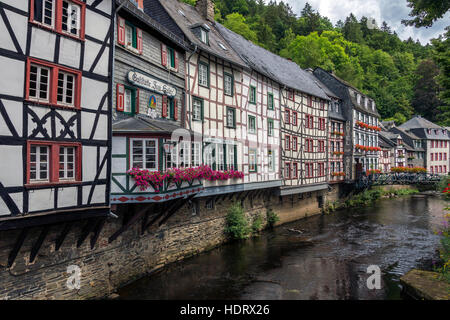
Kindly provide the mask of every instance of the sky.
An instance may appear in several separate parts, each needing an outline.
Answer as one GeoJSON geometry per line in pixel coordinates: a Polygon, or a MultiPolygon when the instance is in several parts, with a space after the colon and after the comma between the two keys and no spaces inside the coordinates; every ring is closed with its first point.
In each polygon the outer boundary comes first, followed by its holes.
{"type": "Polygon", "coordinates": [[[401,19],[409,19],[408,15],[411,9],[407,5],[407,0],[284,0],[291,5],[295,14],[299,15],[305,4],[307,2],[317,11],[323,16],[328,17],[334,25],[338,20],[346,21],[344,20],[351,12],[359,19],[363,16],[374,18],[380,27],[382,21],[386,21],[393,31],[395,31],[402,40],[407,40],[410,36],[415,40],[419,39],[422,44],[428,43],[432,38],[436,38],[445,32],[445,27],[450,25],[450,13],[447,13],[443,18],[438,20],[430,28],[420,27],[422,28],[408,27],[401,24],[401,19]]]}

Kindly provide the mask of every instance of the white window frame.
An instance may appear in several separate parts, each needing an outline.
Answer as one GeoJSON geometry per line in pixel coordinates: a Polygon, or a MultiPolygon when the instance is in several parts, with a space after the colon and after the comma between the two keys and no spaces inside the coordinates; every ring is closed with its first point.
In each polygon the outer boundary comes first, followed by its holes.
{"type": "Polygon", "coordinates": [[[200,166],[201,160],[201,143],[199,142],[193,142],[192,144],[191,159],[191,163],[192,167],[196,167],[200,166]]]}
{"type": "Polygon", "coordinates": [[[202,120],[202,101],[198,99],[193,99],[193,105],[192,116],[193,120],[202,120]],[[198,102],[198,106],[197,104],[198,102]]]}
{"type": "Polygon", "coordinates": [[[268,168],[269,172],[274,172],[275,170],[275,150],[269,149],[268,150],[268,168]]]}
{"type": "Polygon", "coordinates": [[[257,150],[255,149],[249,149],[248,155],[249,159],[249,172],[256,172],[257,170],[257,150]]]}
{"type": "Polygon", "coordinates": [[[133,43],[133,28],[129,25],[125,23],[125,46],[130,47],[132,47],[133,43]]]}
{"type": "Polygon", "coordinates": [[[142,168],[139,169],[146,170],[144,169],[151,171],[158,171],[159,167],[159,144],[158,139],[150,138],[131,138],[130,141],[130,168],[134,168],[133,164],[135,163],[134,156],[135,158],[134,151],[134,141],[142,141],[142,168]],[[147,168],[146,163],[147,156],[146,143],[148,141],[154,141],[155,143],[155,167],[153,168],[147,168]]]}
{"type": "Polygon", "coordinates": [[[61,180],[68,181],[75,181],[76,179],[76,146],[60,146],[59,149],[59,166],[58,175],[60,182],[61,180]],[[68,165],[71,163],[72,165],[72,177],[68,177],[68,165]],[[72,154],[71,154],[73,158],[70,163],[68,159],[69,155],[67,150],[72,149],[72,154]],[[61,178],[61,172],[63,172],[63,176],[61,178]],[[61,171],[61,163],[63,167],[61,171]],[[63,150],[63,152],[60,151],[63,150]]]}
{"type": "Polygon", "coordinates": [[[50,146],[35,144],[36,145],[31,144],[30,153],[30,181],[31,183],[38,182],[49,182],[50,180],[50,151],[51,147],[50,146]],[[41,148],[46,148],[46,161],[47,167],[46,165],[46,170],[41,171],[41,148]],[[35,161],[31,161],[31,157],[33,154],[31,150],[34,146],[36,149],[35,157],[35,161]],[[40,178],[41,174],[41,172],[46,172],[46,178],[40,178]],[[34,171],[35,173],[35,179],[31,179],[31,172],[34,171]],[[35,163],[35,170],[32,170],[31,163],[35,163]]]}
{"type": "Polygon", "coordinates": [[[208,75],[208,66],[202,63],[199,63],[199,67],[198,79],[199,85],[207,87],[209,86],[208,75]]]}
{"type": "Polygon", "coordinates": [[[203,43],[208,44],[208,36],[207,31],[202,28],[200,28],[200,39],[203,43]]]}
{"type": "MultiPolygon", "coordinates": [[[[56,6],[56,2],[53,0],[43,0],[42,3],[42,22],[41,22],[34,20],[33,21],[40,24],[53,28],[55,27],[56,6]],[[45,23],[45,19],[46,15],[45,16],[46,7],[46,3],[50,3],[52,6],[51,11],[51,15],[50,20],[51,18],[51,24],[45,23]]],[[[33,9],[36,11],[36,8],[33,9]]]]}
{"type": "MultiPolygon", "coordinates": [[[[63,27],[63,23],[61,27],[64,33],[76,36],[80,36],[81,16],[81,6],[72,2],[67,0],[63,0],[62,2],[64,7],[64,3],[68,3],[67,14],[67,26],[68,30],[64,30],[63,27]],[[76,28],[76,33],[72,33],[72,28],[76,28]],[[75,25],[74,27],[74,23],[73,14],[75,17],[75,25]],[[75,9],[75,15],[73,11],[75,9]]],[[[64,17],[63,12],[61,12],[61,19],[64,17]]],[[[60,9],[63,10],[63,8],[60,9]]]]}
{"type": "Polygon", "coordinates": [[[233,84],[233,80],[232,76],[228,74],[224,74],[224,92],[225,94],[230,96],[233,95],[233,87],[232,89],[233,84]]]}
{"type": "Polygon", "coordinates": [[[255,134],[256,132],[256,116],[248,115],[248,133],[255,134]],[[253,123],[254,125],[252,129],[251,123],[252,125],[252,121],[253,119],[253,123]]]}
{"type": "Polygon", "coordinates": [[[125,88],[124,93],[124,112],[129,113],[133,112],[132,111],[132,90],[130,89],[125,88]]]}
{"type": "Polygon", "coordinates": [[[58,73],[57,86],[57,103],[62,105],[74,107],[75,105],[76,86],[76,82],[77,78],[76,75],[67,72],[59,71],[58,73]],[[68,89],[68,77],[72,77],[72,88],[70,89],[72,93],[71,97],[72,101],[71,103],[66,102],[68,97],[67,93],[68,89]],[[59,88],[60,90],[60,78],[59,80],[60,75],[63,75],[63,80],[62,91],[63,89],[62,97],[62,101],[59,100],[60,93],[59,95],[58,90],[59,88]]]}
{"type": "Polygon", "coordinates": [[[231,170],[232,167],[235,170],[237,170],[237,163],[235,167],[234,158],[234,146],[236,146],[232,144],[228,144],[226,145],[227,153],[226,155],[227,159],[227,169],[230,170],[231,170]]]}
{"type": "Polygon", "coordinates": [[[44,102],[49,102],[50,100],[51,75],[51,69],[37,64],[32,63],[30,67],[30,84],[28,92],[29,96],[29,98],[33,100],[33,101],[44,102]],[[40,97],[41,89],[40,89],[42,82],[41,84],[42,70],[44,69],[48,71],[46,87],[47,86],[46,94],[46,98],[42,98],[40,97]],[[34,68],[33,67],[37,68],[36,73],[36,82],[35,80],[36,85],[34,89],[32,89],[36,91],[36,96],[32,96],[30,93],[32,80],[31,79],[31,75],[32,73],[31,68],[34,68]]]}

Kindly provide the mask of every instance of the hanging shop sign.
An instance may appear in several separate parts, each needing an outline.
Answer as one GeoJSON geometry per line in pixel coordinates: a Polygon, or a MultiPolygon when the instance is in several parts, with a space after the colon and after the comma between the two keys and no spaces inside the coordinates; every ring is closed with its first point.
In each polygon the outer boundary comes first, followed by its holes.
{"type": "Polygon", "coordinates": [[[175,87],[169,85],[159,80],[158,80],[136,70],[130,70],[128,73],[128,81],[134,85],[142,88],[172,97],[174,97],[177,91],[175,87]]]}

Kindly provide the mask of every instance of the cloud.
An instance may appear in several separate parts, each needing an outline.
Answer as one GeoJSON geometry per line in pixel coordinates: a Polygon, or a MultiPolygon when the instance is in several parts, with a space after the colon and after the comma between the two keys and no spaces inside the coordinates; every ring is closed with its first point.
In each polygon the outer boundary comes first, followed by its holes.
{"type": "Polygon", "coordinates": [[[422,44],[428,43],[430,39],[435,38],[444,33],[446,26],[450,20],[450,13],[446,14],[443,18],[439,20],[430,28],[423,28],[407,27],[401,24],[401,19],[407,19],[410,9],[407,5],[406,0],[348,0],[344,1],[340,0],[284,0],[291,5],[295,14],[299,15],[304,6],[307,2],[323,16],[328,17],[334,24],[339,20],[346,21],[344,20],[352,12],[359,20],[362,16],[374,18],[379,26],[385,20],[394,32],[399,35],[400,39],[405,40],[411,37],[415,40],[419,39],[422,44]]]}

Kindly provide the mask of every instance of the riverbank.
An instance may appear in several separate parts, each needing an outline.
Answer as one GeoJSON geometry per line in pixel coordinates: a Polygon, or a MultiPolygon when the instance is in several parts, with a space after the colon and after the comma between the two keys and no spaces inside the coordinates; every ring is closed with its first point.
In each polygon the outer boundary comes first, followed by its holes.
{"type": "Polygon", "coordinates": [[[323,212],[327,214],[341,209],[345,209],[359,207],[366,207],[372,205],[377,201],[384,198],[393,198],[401,196],[406,196],[413,195],[421,193],[418,187],[413,185],[387,185],[385,186],[376,186],[358,193],[351,193],[348,197],[334,201],[335,202],[329,202],[324,206],[323,212]]]}
{"type": "Polygon", "coordinates": [[[435,250],[439,245],[439,236],[434,233],[435,227],[439,226],[445,202],[440,197],[428,196],[421,198],[407,196],[380,200],[369,207],[340,210],[333,214],[310,216],[261,233],[258,237],[226,243],[212,250],[169,265],[152,274],[119,289],[118,293],[121,299],[315,299],[355,299],[370,300],[401,299],[400,277],[413,268],[431,268],[432,262],[436,257],[435,250]],[[367,267],[375,264],[381,268],[381,290],[369,290],[366,285],[368,276],[367,267]]]}
{"type": "Polygon", "coordinates": [[[450,284],[444,280],[440,279],[440,273],[435,272],[413,269],[403,276],[400,280],[404,290],[405,294],[414,299],[421,300],[450,300],[450,284]]]}
{"type": "Polygon", "coordinates": [[[334,201],[342,196],[339,184],[327,189],[282,197],[274,193],[261,192],[256,195],[245,191],[216,197],[207,197],[196,199],[197,209],[194,213],[191,204],[184,205],[164,223],[156,223],[146,229],[142,228],[156,216],[158,212],[152,212],[147,220],[133,218],[142,206],[123,205],[115,212],[117,218],[108,217],[100,233],[95,233],[90,226],[96,221],[75,222],[70,225],[58,224],[51,226],[43,239],[39,228],[31,228],[23,240],[21,230],[0,231],[0,299],[95,299],[107,297],[121,287],[176,262],[216,248],[230,240],[225,231],[227,211],[233,203],[239,202],[249,220],[259,220],[262,225],[266,225],[266,213],[270,208],[279,218],[278,225],[319,214],[325,201],[334,201]],[[12,266],[8,267],[9,256],[19,239],[23,243],[12,266]],[[31,252],[39,239],[42,239],[41,248],[34,261],[30,261],[31,252]],[[79,286],[67,286],[67,280],[79,280],[79,286]],[[111,236],[119,230],[124,230],[115,240],[110,242],[111,236]],[[56,246],[63,233],[65,239],[57,250],[56,246]],[[68,270],[80,270],[76,274],[68,270]]]}

